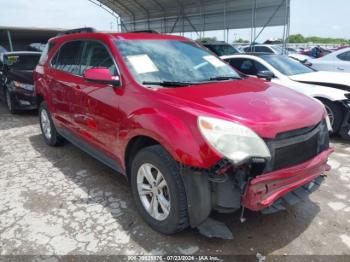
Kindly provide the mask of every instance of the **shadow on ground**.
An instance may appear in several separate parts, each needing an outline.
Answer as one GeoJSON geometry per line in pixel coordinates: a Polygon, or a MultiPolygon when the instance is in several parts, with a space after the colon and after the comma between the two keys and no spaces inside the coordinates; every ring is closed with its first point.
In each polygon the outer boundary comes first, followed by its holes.
{"type": "MultiPolygon", "coordinates": [[[[30,136],[30,142],[33,148],[63,173],[67,179],[73,182],[88,193],[95,189],[111,192],[113,196],[126,202],[128,208],[123,211],[123,215],[113,217],[130,236],[135,243],[150,252],[155,249],[162,250],[167,254],[179,254],[180,250],[173,247],[182,247],[186,248],[195,247],[196,254],[254,254],[258,251],[264,254],[268,254],[287,245],[301,235],[316,216],[320,209],[316,204],[307,199],[287,211],[265,216],[254,212],[246,212],[247,222],[241,224],[239,220],[240,212],[233,214],[213,214],[215,218],[227,224],[234,234],[234,240],[228,241],[217,239],[209,239],[202,236],[195,230],[190,229],[172,236],[161,235],[148,227],[139,216],[136,210],[128,184],[124,178],[88,155],[68,143],[61,147],[51,148],[47,146],[40,135],[30,136]],[[88,170],[90,176],[83,181],[76,177],[76,173],[83,169],[88,170]]],[[[93,197],[77,200],[83,203],[94,202],[98,203],[102,201],[93,197]]],[[[109,209],[108,205],[104,207],[109,209]]]]}

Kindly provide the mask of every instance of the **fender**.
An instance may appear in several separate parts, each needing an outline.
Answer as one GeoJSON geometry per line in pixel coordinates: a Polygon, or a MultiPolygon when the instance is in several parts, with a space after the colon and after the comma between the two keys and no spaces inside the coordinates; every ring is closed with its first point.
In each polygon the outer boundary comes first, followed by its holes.
{"type": "MultiPolygon", "coordinates": [[[[123,125],[120,131],[120,137],[123,159],[125,159],[125,153],[127,145],[131,139],[137,136],[147,136],[159,142],[172,156],[176,161],[184,165],[201,168],[209,168],[221,160],[221,157],[209,147],[199,131],[189,125],[187,125],[181,116],[181,110],[178,115],[160,111],[152,108],[145,108],[134,112],[133,112],[123,125]]],[[[195,118],[191,121],[197,121],[195,118]]]]}

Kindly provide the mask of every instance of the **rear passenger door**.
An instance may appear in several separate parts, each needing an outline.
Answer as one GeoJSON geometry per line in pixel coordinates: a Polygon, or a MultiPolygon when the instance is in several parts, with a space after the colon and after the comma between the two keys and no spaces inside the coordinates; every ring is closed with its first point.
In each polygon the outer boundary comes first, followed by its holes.
{"type": "Polygon", "coordinates": [[[72,41],[70,42],[64,43],[56,54],[51,62],[52,71],[50,74],[50,86],[52,94],[51,94],[53,110],[55,119],[64,127],[72,131],[77,132],[77,127],[74,121],[74,115],[80,112],[76,108],[79,98],[79,90],[83,81],[81,74],[80,65],[81,57],[83,49],[83,41],[72,41]]]}

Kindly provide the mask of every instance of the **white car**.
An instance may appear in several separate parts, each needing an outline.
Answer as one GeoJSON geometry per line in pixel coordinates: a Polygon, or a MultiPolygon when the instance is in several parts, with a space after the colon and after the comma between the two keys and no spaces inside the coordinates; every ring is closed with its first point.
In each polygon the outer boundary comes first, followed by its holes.
{"type": "MultiPolygon", "coordinates": [[[[251,46],[247,46],[243,48],[244,52],[249,53],[266,53],[272,54],[283,55],[283,49],[282,47],[278,45],[259,44],[251,46]]],[[[291,49],[287,49],[289,57],[300,62],[305,63],[309,65],[308,61],[311,57],[301,54],[299,54],[296,52],[291,51],[291,49]]]]}
{"type": "Polygon", "coordinates": [[[312,59],[308,61],[312,64],[312,68],[313,68],[317,70],[327,71],[338,72],[350,72],[350,48],[344,48],[317,59],[312,59]]]}
{"type": "Polygon", "coordinates": [[[333,132],[339,134],[346,139],[350,139],[350,74],[342,73],[316,71],[286,56],[269,54],[238,54],[236,55],[220,57],[239,71],[246,75],[258,77],[267,79],[279,84],[293,89],[315,98],[322,102],[325,106],[332,124],[333,132]]]}

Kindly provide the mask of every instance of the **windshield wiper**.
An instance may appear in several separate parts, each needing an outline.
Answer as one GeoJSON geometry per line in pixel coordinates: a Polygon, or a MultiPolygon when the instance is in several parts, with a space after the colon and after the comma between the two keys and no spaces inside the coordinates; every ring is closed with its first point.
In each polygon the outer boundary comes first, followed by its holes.
{"type": "Polygon", "coordinates": [[[144,85],[156,85],[164,87],[181,87],[193,85],[198,84],[200,83],[190,82],[172,81],[145,81],[141,83],[144,85]]]}
{"type": "Polygon", "coordinates": [[[217,77],[213,77],[209,78],[209,81],[221,81],[234,79],[236,80],[240,80],[243,78],[236,76],[215,76],[217,77]]]}

